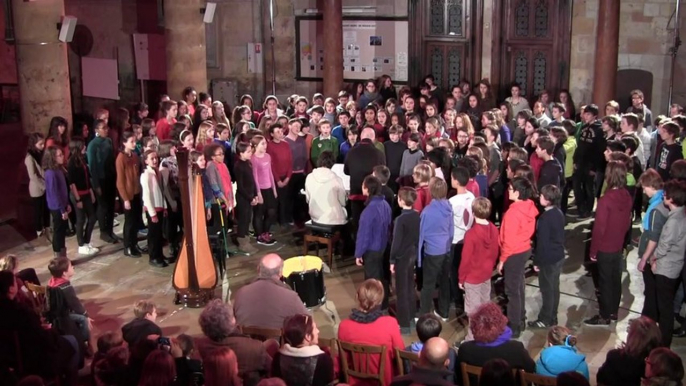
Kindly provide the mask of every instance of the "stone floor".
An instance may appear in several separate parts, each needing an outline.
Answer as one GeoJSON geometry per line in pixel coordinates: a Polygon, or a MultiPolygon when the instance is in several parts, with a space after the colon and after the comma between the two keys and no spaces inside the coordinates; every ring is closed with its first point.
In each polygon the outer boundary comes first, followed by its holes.
{"type": "MultiPolygon", "coordinates": [[[[196,320],[201,310],[182,308],[171,303],[174,293],[170,280],[173,268],[158,269],[148,266],[146,258],[134,259],[123,256],[121,244],[103,245],[96,230],[93,239],[95,245],[104,247],[99,255],[87,259],[75,256],[76,238],[69,238],[67,244],[68,251],[76,266],[76,273],[73,282],[81,299],[94,319],[95,337],[104,331],[119,328],[133,317],[132,304],[138,299],[148,299],[158,304],[158,321],[166,335],[174,336],[181,333],[193,335],[202,334],[196,320]]],[[[635,269],[636,251],[630,253],[627,261],[628,269],[623,278],[623,293],[618,323],[610,328],[590,328],[582,326],[582,320],[595,314],[597,310],[592,280],[584,276],[583,251],[587,222],[569,222],[567,243],[569,257],[565,263],[561,280],[561,296],[558,319],[560,323],[574,330],[579,336],[578,349],[586,355],[594,384],[596,371],[604,361],[607,351],[617,346],[626,338],[628,322],[638,316],[643,303],[643,288],[642,279],[635,269]]],[[[342,259],[338,258],[333,265],[333,271],[325,275],[328,299],[326,306],[313,311],[323,338],[335,337],[340,318],[346,318],[355,304],[355,288],[363,279],[363,270],[350,258],[342,259]]],[[[0,253],[14,253],[20,257],[21,267],[35,267],[42,281],[48,281],[47,263],[52,257],[51,247],[45,239],[27,240],[8,223],[0,226],[0,253]]],[[[276,229],[278,243],[271,247],[260,247],[261,253],[249,257],[239,256],[229,258],[227,279],[233,292],[253,278],[258,259],[266,252],[274,252],[286,258],[302,254],[302,247],[297,247],[290,233],[276,229]]],[[[535,276],[526,279],[527,318],[534,321],[540,307],[540,297],[535,276]]],[[[527,331],[520,338],[535,359],[546,342],[546,331],[527,331]]],[[[461,339],[465,332],[463,327],[452,314],[450,320],[444,324],[443,337],[451,342],[461,339]]],[[[682,357],[686,357],[686,340],[674,339],[673,347],[682,357]]],[[[406,344],[417,338],[406,337],[406,344]]],[[[217,289],[217,295],[221,296],[221,289],[217,289]]],[[[121,233],[121,224],[116,231],[121,233]]],[[[123,222],[123,215],[118,218],[123,222]]]]}

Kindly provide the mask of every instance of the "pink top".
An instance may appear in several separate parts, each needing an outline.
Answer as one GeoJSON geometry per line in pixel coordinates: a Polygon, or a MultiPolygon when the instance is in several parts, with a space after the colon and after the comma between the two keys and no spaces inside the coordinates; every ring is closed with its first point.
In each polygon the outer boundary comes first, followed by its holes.
{"type": "Polygon", "coordinates": [[[271,187],[274,191],[276,196],[276,186],[273,175],[271,165],[271,157],[267,152],[261,157],[259,157],[255,154],[252,156],[251,161],[253,168],[253,174],[258,190],[270,189],[271,187]]]}

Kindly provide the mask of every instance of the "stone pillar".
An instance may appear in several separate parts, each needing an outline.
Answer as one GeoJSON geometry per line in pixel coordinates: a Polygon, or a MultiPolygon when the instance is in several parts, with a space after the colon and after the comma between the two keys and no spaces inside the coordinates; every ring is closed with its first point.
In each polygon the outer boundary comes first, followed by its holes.
{"type": "Polygon", "coordinates": [[[341,0],[322,0],[323,5],[324,45],[324,61],[323,92],[325,97],[334,97],[335,99],[343,84],[343,45],[342,22],[342,4],[341,0]]]}
{"type": "Polygon", "coordinates": [[[607,102],[615,98],[618,61],[619,35],[620,0],[604,0],[599,2],[599,10],[597,18],[597,22],[595,58],[593,92],[593,102],[601,107],[607,102]]]}
{"type": "Polygon", "coordinates": [[[47,134],[52,116],[61,116],[72,122],[72,110],[69,71],[67,52],[67,44],[59,41],[57,26],[61,21],[65,11],[63,0],[44,0],[32,2],[21,0],[12,0],[15,35],[18,83],[19,87],[22,125],[25,133],[31,133],[37,131],[47,134]]]}
{"type": "Polygon", "coordinates": [[[188,86],[194,87],[198,92],[209,90],[207,75],[206,57],[205,26],[203,22],[203,15],[200,10],[205,7],[205,1],[197,0],[164,0],[164,15],[166,50],[167,76],[167,92],[173,100],[179,100],[183,89],[188,86]]]}

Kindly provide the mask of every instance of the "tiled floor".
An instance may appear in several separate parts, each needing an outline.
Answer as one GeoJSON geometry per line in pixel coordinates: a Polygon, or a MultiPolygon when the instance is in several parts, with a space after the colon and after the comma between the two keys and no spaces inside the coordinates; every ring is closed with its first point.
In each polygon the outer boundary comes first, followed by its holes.
{"type": "MultiPolygon", "coordinates": [[[[178,307],[171,302],[174,294],[170,280],[173,268],[158,269],[150,267],[145,259],[134,259],[123,256],[121,244],[105,246],[99,255],[91,258],[80,258],[72,253],[76,250],[76,240],[71,237],[68,241],[69,255],[76,263],[76,274],[73,281],[80,297],[95,320],[95,336],[106,330],[118,328],[133,317],[132,304],[139,299],[150,299],[158,305],[159,323],[167,335],[187,334],[196,335],[201,333],[196,321],[201,310],[178,307]]],[[[578,349],[586,355],[594,379],[598,367],[603,363],[607,351],[619,345],[625,337],[629,319],[637,317],[643,302],[643,283],[635,268],[636,252],[632,251],[628,258],[628,273],[624,273],[622,302],[618,323],[610,328],[590,328],[582,326],[581,320],[594,314],[597,309],[592,281],[583,275],[583,243],[585,223],[570,223],[567,242],[569,256],[563,268],[559,314],[559,322],[576,331],[579,337],[578,349]]],[[[333,272],[325,275],[328,299],[326,306],[313,312],[323,337],[334,337],[341,318],[347,317],[354,306],[355,288],[363,279],[362,269],[354,265],[353,259],[335,261],[333,272]]],[[[257,255],[232,257],[228,262],[228,281],[232,292],[252,279],[258,259],[265,252],[274,252],[286,258],[302,254],[302,248],[296,246],[290,234],[277,231],[278,243],[272,247],[259,247],[262,251],[257,255]]],[[[22,267],[35,267],[42,281],[48,279],[47,264],[52,256],[51,247],[44,238],[25,242],[2,252],[19,254],[22,267]]],[[[529,320],[535,319],[540,307],[540,299],[535,276],[526,280],[527,313],[529,320]]],[[[545,331],[527,331],[520,337],[533,357],[537,356],[545,343],[545,331]]],[[[460,339],[464,333],[464,327],[452,316],[451,320],[444,325],[443,337],[451,342],[460,339]]],[[[15,245],[22,236],[9,226],[0,226],[0,245],[7,245],[8,239],[15,245]]],[[[676,339],[672,346],[682,357],[686,357],[686,347],[684,340],[676,339]]],[[[94,237],[96,247],[100,244],[96,230],[94,237]]],[[[217,288],[217,297],[223,292],[217,288]]],[[[414,338],[406,338],[408,343],[414,338]]]]}

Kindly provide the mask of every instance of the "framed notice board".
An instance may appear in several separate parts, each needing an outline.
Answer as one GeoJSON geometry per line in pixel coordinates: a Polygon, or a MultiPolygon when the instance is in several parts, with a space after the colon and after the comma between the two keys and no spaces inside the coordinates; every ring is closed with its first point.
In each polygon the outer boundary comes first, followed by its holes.
{"type": "MultiPolygon", "coordinates": [[[[396,82],[408,82],[408,53],[409,47],[407,18],[393,18],[348,16],[343,18],[343,51],[344,79],[348,81],[365,80],[387,74],[396,82]]],[[[323,43],[323,32],[325,28],[321,14],[317,16],[296,16],[296,80],[319,81],[323,78],[324,55],[326,48],[323,43]]]]}

